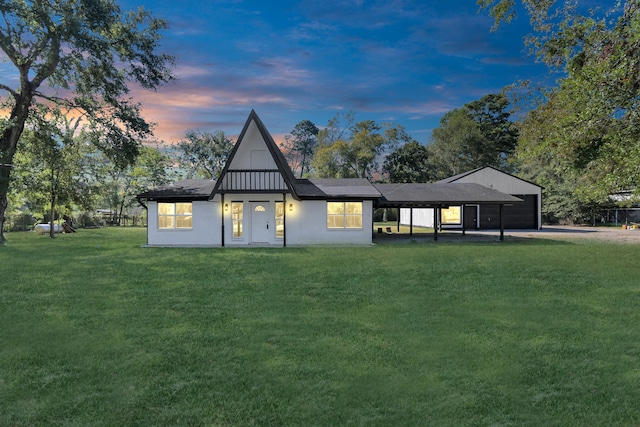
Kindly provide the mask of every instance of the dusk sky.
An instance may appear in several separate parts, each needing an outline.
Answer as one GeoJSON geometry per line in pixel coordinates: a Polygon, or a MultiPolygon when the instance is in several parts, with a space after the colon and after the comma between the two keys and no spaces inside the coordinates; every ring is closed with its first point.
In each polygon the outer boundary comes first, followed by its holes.
{"type": "Polygon", "coordinates": [[[145,118],[157,124],[155,135],[160,140],[174,142],[182,138],[187,129],[206,131],[223,130],[229,137],[238,135],[251,109],[255,109],[276,140],[281,140],[299,121],[309,119],[321,128],[338,112],[356,111],[356,119],[402,124],[416,140],[425,144],[444,113],[522,79],[544,79],[547,69],[525,53],[523,38],[529,31],[528,17],[522,16],[514,23],[491,32],[492,20],[485,14],[479,14],[475,0],[387,1],[346,0],[341,2],[308,0],[294,2],[240,0],[202,1],[125,0],[120,3],[125,10],[141,5],[167,20],[170,26],[162,43],[164,51],[176,57],[176,81],[163,86],[155,93],[134,93],[143,104],[145,118]]]}
{"type": "MultiPolygon", "coordinates": [[[[175,80],[152,92],[134,89],[130,95],[142,104],[144,118],[156,124],[155,134],[158,141],[178,142],[188,130],[211,131],[222,130],[233,139],[237,136],[251,110],[255,109],[275,139],[280,142],[301,120],[310,120],[322,129],[336,113],[356,112],[355,119],[403,125],[416,140],[425,144],[444,113],[521,80],[548,80],[547,68],[525,53],[523,38],[531,29],[524,13],[514,22],[491,33],[492,19],[485,13],[479,13],[475,0],[347,0],[343,1],[183,0],[119,0],[123,11],[143,6],[168,21],[170,28],[163,32],[162,51],[176,57],[175,80]]],[[[8,83],[18,77],[14,67],[0,62],[0,80],[8,83]]],[[[597,0],[584,0],[580,3],[599,4],[597,0]]]]}

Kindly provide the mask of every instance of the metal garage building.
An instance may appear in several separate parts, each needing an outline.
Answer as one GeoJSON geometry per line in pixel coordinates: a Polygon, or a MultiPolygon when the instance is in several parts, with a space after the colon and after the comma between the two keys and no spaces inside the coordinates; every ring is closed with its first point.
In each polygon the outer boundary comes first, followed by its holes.
{"type": "MultiPolygon", "coordinates": [[[[437,183],[472,183],[481,185],[521,199],[524,203],[515,203],[511,205],[505,205],[503,213],[504,229],[541,229],[542,225],[542,187],[533,183],[504,172],[489,166],[486,166],[444,179],[437,183]]],[[[443,228],[488,229],[495,229],[499,227],[500,205],[484,204],[464,204],[460,210],[460,217],[457,223],[442,223],[443,228]]],[[[401,209],[400,222],[407,225],[411,216],[415,226],[433,227],[433,209],[427,209],[415,210],[401,209]]]]}

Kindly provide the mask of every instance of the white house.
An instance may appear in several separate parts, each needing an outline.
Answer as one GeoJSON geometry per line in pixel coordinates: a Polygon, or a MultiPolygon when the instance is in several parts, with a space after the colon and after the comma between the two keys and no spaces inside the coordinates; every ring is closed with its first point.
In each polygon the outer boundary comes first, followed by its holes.
{"type": "MultiPolygon", "coordinates": [[[[373,237],[373,208],[387,203],[404,206],[412,201],[397,201],[393,196],[401,194],[404,184],[371,185],[367,179],[296,179],[281,152],[257,114],[252,110],[218,180],[186,180],[138,194],[138,200],[148,209],[147,245],[152,246],[278,246],[324,244],[371,244],[373,237]]],[[[450,188],[455,201],[486,203],[490,202],[499,206],[521,202],[518,198],[474,184],[426,184],[426,187],[414,188],[410,195],[436,207],[452,202],[441,194],[450,188]],[[459,195],[464,190],[464,196],[459,195]]]]}

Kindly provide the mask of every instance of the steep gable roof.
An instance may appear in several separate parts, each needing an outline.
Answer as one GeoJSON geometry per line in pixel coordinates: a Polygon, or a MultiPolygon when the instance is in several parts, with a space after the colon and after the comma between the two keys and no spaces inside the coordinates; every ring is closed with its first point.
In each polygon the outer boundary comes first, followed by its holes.
{"type": "Polygon", "coordinates": [[[232,163],[245,138],[247,132],[252,122],[254,122],[261,136],[287,187],[292,194],[297,197],[295,186],[296,180],[291,169],[286,160],[283,154],[275,142],[256,112],[252,109],[248,117],[237,141],[233,148],[209,199],[212,199],[216,193],[220,192],[224,177],[229,171],[232,163]]]}

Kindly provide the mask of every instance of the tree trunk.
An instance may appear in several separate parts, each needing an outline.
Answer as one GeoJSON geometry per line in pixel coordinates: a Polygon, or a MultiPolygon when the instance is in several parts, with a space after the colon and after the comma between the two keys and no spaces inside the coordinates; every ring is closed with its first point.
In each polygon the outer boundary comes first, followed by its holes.
{"type": "Polygon", "coordinates": [[[8,205],[7,190],[0,190],[0,244],[5,243],[6,239],[4,234],[5,211],[8,205]]]}
{"type": "Polygon", "coordinates": [[[55,238],[55,227],[54,229],[55,223],[55,199],[56,201],[55,193],[53,193],[51,198],[50,219],[50,229],[49,233],[51,235],[49,236],[51,239],[55,238]]]}
{"type": "Polygon", "coordinates": [[[8,195],[11,170],[13,167],[13,158],[16,151],[18,141],[23,132],[26,121],[28,117],[29,109],[33,95],[33,89],[28,85],[22,88],[23,93],[15,97],[16,102],[7,121],[12,124],[5,128],[0,138],[0,244],[4,244],[6,241],[4,234],[4,225],[6,218],[5,213],[8,206],[8,195]]]}

